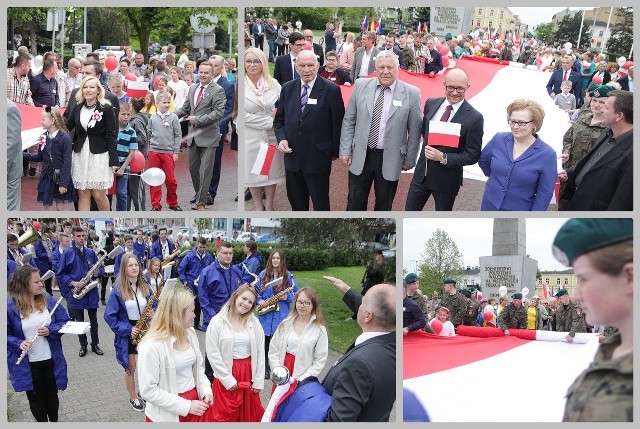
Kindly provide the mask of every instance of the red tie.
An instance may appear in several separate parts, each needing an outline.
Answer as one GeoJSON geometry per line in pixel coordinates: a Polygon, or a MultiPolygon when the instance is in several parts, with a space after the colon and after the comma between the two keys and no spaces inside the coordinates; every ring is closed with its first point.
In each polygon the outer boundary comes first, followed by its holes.
{"type": "Polygon", "coordinates": [[[198,104],[202,99],[203,98],[204,86],[201,85],[200,88],[200,90],[197,97],[196,104],[198,104]]]}
{"type": "Polygon", "coordinates": [[[567,76],[568,72],[566,70],[564,73],[563,81],[566,81],[567,80],[567,76]]]}

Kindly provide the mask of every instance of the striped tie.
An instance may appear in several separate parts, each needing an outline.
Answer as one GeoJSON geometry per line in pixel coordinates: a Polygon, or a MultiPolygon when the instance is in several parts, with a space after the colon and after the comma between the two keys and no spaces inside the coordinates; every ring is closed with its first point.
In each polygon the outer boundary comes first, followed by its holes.
{"type": "Polygon", "coordinates": [[[309,86],[306,84],[304,84],[302,94],[300,99],[301,111],[303,113],[308,100],[308,90],[309,86]]]}
{"type": "Polygon", "coordinates": [[[383,110],[384,104],[384,98],[385,92],[390,88],[387,86],[381,86],[380,92],[376,100],[372,116],[371,125],[368,141],[368,148],[375,149],[378,143],[379,137],[380,122],[383,110]]]}

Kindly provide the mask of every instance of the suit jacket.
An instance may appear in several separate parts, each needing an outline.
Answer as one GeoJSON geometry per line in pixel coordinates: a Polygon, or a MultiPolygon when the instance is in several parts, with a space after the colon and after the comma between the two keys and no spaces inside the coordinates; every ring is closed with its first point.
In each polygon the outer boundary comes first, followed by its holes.
{"type": "Polygon", "coordinates": [[[584,176],[578,187],[576,187],[575,179],[577,175],[590,159],[610,137],[611,129],[607,128],[598,139],[591,150],[568,172],[568,181],[560,199],[570,200],[567,209],[574,211],[591,211],[610,210],[629,211],[633,210],[633,132],[628,134],[617,140],[613,148],[597,162],[584,176]]]}
{"type": "Polygon", "coordinates": [[[330,173],[332,159],[338,156],[341,126],[344,115],[344,105],[339,87],[333,83],[318,76],[309,95],[309,100],[316,99],[318,104],[307,103],[303,113],[300,108],[301,78],[286,83],[282,86],[276,114],[274,121],[274,127],[277,141],[287,140],[293,152],[284,155],[285,168],[291,171],[300,171],[311,174],[322,173],[330,173]]]}
{"type": "MultiPolygon", "coordinates": [[[[404,62],[404,56],[401,49],[399,48],[397,44],[395,44],[390,51],[391,51],[397,56],[399,61],[399,65],[401,69],[406,69],[404,62]]],[[[380,49],[380,51],[387,50],[385,45],[384,49],[380,49]]]]}
{"type": "Polygon", "coordinates": [[[116,148],[116,140],[118,129],[118,124],[114,106],[109,104],[96,102],[95,112],[102,114],[102,118],[86,129],[80,124],[80,114],[85,104],[79,105],[75,105],[72,112],[67,119],[66,123],[67,129],[75,131],[73,139],[73,151],[79,153],[83,146],[87,137],[89,137],[89,145],[91,153],[97,154],[109,152],[109,166],[119,166],[116,148]]]}
{"type": "Polygon", "coordinates": [[[425,105],[422,126],[423,145],[417,162],[412,181],[427,186],[432,190],[444,192],[457,193],[462,185],[463,173],[463,166],[475,164],[478,160],[481,152],[484,121],[482,114],[475,109],[465,100],[449,122],[461,123],[461,133],[458,148],[439,146],[437,149],[447,154],[447,164],[443,165],[439,162],[426,159],[424,151],[425,146],[428,142],[429,122],[438,110],[442,103],[446,101],[445,97],[428,99],[425,105]],[[425,176],[425,166],[427,172],[425,176]]]}
{"type": "Polygon", "coordinates": [[[313,50],[317,58],[320,67],[324,65],[324,52],[322,48],[319,44],[315,43],[313,43],[313,50]]]}
{"type": "Polygon", "coordinates": [[[424,73],[428,74],[433,71],[436,74],[442,70],[443,68],[442,55],[435,49],[430,51],[430,54],[433,60],[430,64],[425,62],[425,68],[424,73]]]}
{"type": "MultiPolygon", "coordinates": [[[[355,81],[358,76],[362,62],[365,50],[363,46],[355,50],[353,65],[350,73],[352,81],[355,81]]],[[[378,48],[374,46],[371,51],[368,69],[368,74],[372,73],[375,69],[375,58],[379,52],[378,48]]]]}
{"type": "MultiPolygon", "coordinates": [[[[411,167],[415,166],[415,162],[420,143],[420,125],[421,121],[420,108],[420,94],[418,88],[412,85],[396,80],[392,104],[389,110],[385,131],[382,173],[386,181],[398,181],[403,165],[411,167]]],[[[352,156],[352,161],[348,171],[358,176],[362,173],[367,152],[368,140],[375,100],[375,93],[378,83],[378,78],[363,78],[358,80],[350,98],[342,126],[342,133],[340,141],[340,156],[352,156]]]]}
{"type": "Polygon", "coordinates": [[[221,75],[216,83],[223,88],[225,95],[225,100],[226,98],[223,117],[222,116],[220,123],[220,131],[222,135],[226,135],[228,133],[229,125],[233,108],[235,93],[235,88],[234,84],[230,82],[225,76],[221,75]]]}
{"type": "Polygon", "coordinates": [[[269,42],[269,40],[274,40],[276,39],[278,30],[277,29],[273,24],[266,24],[264,28],[264,30],[266,34],[266,38],[269,42]]]}
{"type": "Polygon", "coordinates": [[[254,23],[252,27],[251,31],[256,41],[261,39],[264,40],[264,36],[266,24],[262,23],[258,24],[254,23]]]}
{"type": "MultiPolygon", "coordinates": [[[[563,78],[564,70],[560,69],[553,72],[550,78],[546,87],[549,94],[553,93],[557,94],[561,93],[561,85],[563,78]]],[[[568,78],[572,83],[571,93],[577,96],[581,93],[581,77],[580,73],[571,70],[569,74],[568,78]]]]}
{"type": "Polygon", "coordinates": [[[226,98],[224,90],[221,86],[212,81],[204,91],[203,98],[195,105],[195,97],[196,91],[200,91],[200,85],[192,85],[189,90],[187,99],[183,105],[173,112],[180,118],[184,116],[196,116],[196,120],[195,125],[189,125],[189,135],[199,130],[201,133],[192,138],[188,139],[187,145],[190,146],[194,143],[200,147],[218,147],[221,135],[220,132],[220,121],[224,113],[226,98]]]}
{"type": "Polygon", "coordinates": [[[630,91],[629,90],[629,78],[627,74],[626,76],[625,76],[621,78],[617,81],[620,85],[622,90],[630,91]]]}
{"type": "MultiPolygon", "coordinates": [[[[605,70],[604,72],[603,79],[601,85],[604,85],[611,81],[611,76],[610,72],[605,70]]],[[[589,79],[589,84],[593,79],[593,78],[598,72],[599,71],[594,71],[596,72],[592,73],[590,78],[589,79]]]]}
{"type": "Polygon", "coordinates": [[[275,64],[274,75],[274,79],[276,79],[281,86],[285,83],[294,79],[292,62],[290,54],[287,54],[276,57],[275,64]]]}
{"type": "Polygon", "coordinates": [[[7,98],[7,160],[8,164],[7,179],[7,210],[19,210],[20,206],[22,167],[22,149],[21,128],[22,122],[20,112],[15,103],[7,98]]]}

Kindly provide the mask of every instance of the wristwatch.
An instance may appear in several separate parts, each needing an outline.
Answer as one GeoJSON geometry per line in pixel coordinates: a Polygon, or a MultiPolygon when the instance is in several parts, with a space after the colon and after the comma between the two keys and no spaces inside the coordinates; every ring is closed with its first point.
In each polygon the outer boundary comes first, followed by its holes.
{"type": "Polygon", "coordinates": [[[448,154],[444,153],[442,155],[442,160],[440,162],[441,164],[446,165],[447,165],[447,155],[448,154]]]}

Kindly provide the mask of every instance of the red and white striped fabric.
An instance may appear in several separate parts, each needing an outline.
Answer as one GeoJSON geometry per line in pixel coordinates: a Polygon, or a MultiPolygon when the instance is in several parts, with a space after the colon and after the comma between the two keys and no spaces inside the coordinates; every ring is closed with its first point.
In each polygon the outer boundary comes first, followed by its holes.
{"type": "Polygon", "coordinates": [[[126,81],[127,86],[126,89],[126,94],[131,98],[144,98],[149,90],[149,83],[142,81],[126,81]]]}
{"type": "MultiPolygon", "coordinates": [[[[41,125],[41,117],[44,107],[39,107],[24,105],[26,104],[15,103],[20,112],[22,123],[21,127],[22,147],[23,151],[36,144],[39,143],[39,138],[43,133],[44,131],[41,125]]],[[[64,108],[61,109],[61,114],[64,113],[64,108]]]]}
{"type": "Polygon", "coordinates": [[[268,175],[275,155],[276,150],[276,146],[265,143],[261,143],[258,155],[254,164],[251,171],[252,174],[264,175],[268,175]]]}
{"type": "Polygon", "coordinates": [[[443,146],[455,148],[459,148],[459,141],[461,129],[461,124],[452,122],[444,122],[437,120],[433,120],[429,122],[429,132],[428,141],[430,146],[443,146]]]}
{"type": "Polygon", "coordinates": [[[421,332],[411,332],[403,338],[403,387],[413,391],[434,422],[500,422],[529,421],[550,422],[562,420],[566,392],[571,383],[591,362],[598,346],[598,340],[594,334],[577,334],[574,343],[568,343],[564,340],[566,333],[543,331],[510,330],[511,336],[505,336],[500,329],[460,326],[456,337],[442,337],[421,332]]]}

